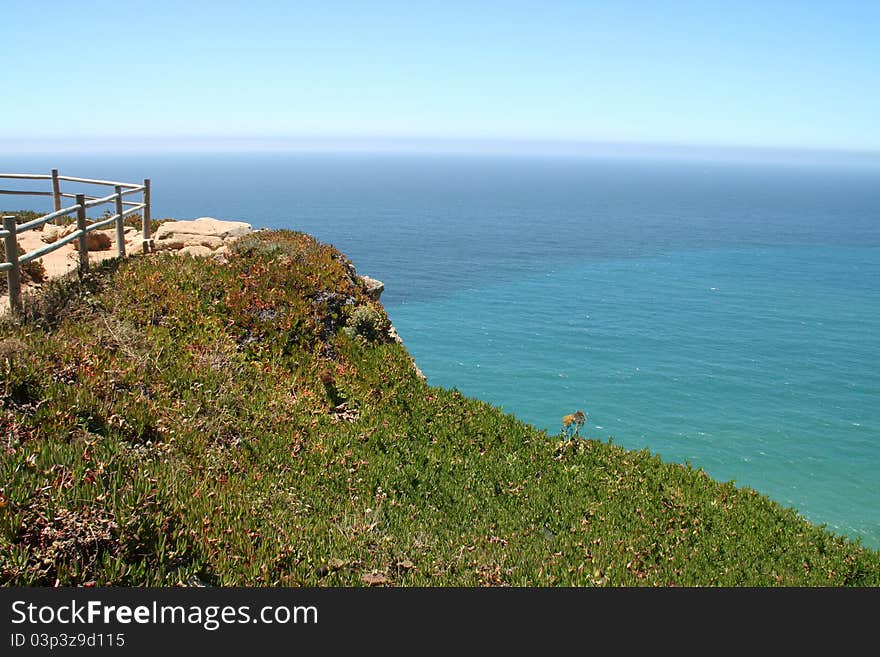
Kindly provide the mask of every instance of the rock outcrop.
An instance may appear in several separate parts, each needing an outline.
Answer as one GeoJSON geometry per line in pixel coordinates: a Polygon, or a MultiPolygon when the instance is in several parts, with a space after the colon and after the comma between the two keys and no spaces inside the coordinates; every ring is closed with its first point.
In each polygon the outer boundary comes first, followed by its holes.
{"type": "MultiPolygon", "coordinates": [[[[349,272],[349,276],[353,281],[357,279],[365,286],[367,295],[374,301],[379,301],[380,297],[386,287],[383,282],[368,276],[356,274],[352,267],[349,272]]],[[[400,344],[404,344],[395,327],[389,318],[388,322],[387,335],[389,339],[400,344]]],[[[411,359],[412,367],[420,379],[427,380],[424,374],[412,358],[411,359]]]]}
{"type": "Polygon", "coordinates": [[[172,221],[164,223],[158,227],[153,240],[155,250],[176,251],[181,254],[197,256],[210,255],[225,247],[236,239],[253,231],[251,224],[237,221],[224,221],[209,217],[203,217],[189,221],[172,221]]]}
{"type": "Polygon", "coordinates": [[[214,252],[210,247],[198,244],[190,244],[192,245],[185,246],[178,251],[178,255],[189,255],[195,257],[204,257],[211,256],[214,252]]]}
{"type": "Polygon", "coordinates": [[[49,244],[56,242],[60,238],[63,227],[52,224],[45,224],[42,229],[40,238],[42,242],[49,244]]]}
{"type": "Polygon", "coordinates": [[[385,287],[383,282],[368,276],[361,275],[359,277],[365,285],[368,296],[375,301],[378,301],[385,287]]]}
{"type": "MultiPolygon", "coordinates": [[[[85,240],[87,251],[102,251],[110,249],[114,241],[107,233],[100,231],[86,233],[85,240]]],[[[78,248],[79,239],[74,241],[75,248],[78,248]]]]}

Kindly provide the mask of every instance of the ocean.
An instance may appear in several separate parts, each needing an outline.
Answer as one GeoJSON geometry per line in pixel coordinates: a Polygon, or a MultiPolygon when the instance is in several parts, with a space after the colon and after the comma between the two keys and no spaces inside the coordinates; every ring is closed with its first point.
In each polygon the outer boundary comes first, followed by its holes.
{"type": "MultiPolygon", "coordinates": [[[[0,156],[0,170],[43,173],[55,166],[70,175],[126,180],[153,179],[153,217],[238,219],[263,227],[300,229],[338,247],[352,259],[358,271],[385,281],[384,305],[429,382],[484,399],[555,436],[564,415],[581,409],[588,414],[584,435],[660,454],[665,461],[692,463],[715,478],[754,488],[835,532],[880,546],[880,168],[836,166],[571,157],[245,153],[116,155],[0,156]]],[[[0,196],[6,208],[46,208],[46,201],[0,196]]]]}

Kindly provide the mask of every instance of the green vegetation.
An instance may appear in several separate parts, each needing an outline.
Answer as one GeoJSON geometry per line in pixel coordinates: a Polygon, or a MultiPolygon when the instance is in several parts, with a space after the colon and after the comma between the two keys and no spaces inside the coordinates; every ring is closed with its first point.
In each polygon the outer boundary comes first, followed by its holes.
{"type": "Polygon", "coordinates": [[[705,473],[604,442],[547,435],[484,403],[449,390],[429,387],[418,377],[404,347],[387,338],[387,317],[369,298],[344,256],[304,234],[262,231],[238,242],[228,261],[158,255],[106,262],[80,283],[75,277],[49,282],[40,296],[28,299],[25,319],[3,325],[0,346],[0,583],[8,585],[171,585],[199,580],[216,585],[880,585],[880,555],[813,525],[755,492],[711,480],[705,473]]]}

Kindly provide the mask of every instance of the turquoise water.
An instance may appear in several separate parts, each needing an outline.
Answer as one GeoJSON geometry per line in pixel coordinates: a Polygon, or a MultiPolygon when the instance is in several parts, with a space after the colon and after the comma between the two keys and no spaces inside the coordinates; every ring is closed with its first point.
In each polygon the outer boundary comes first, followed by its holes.
{"type": "Polygon", "coordinates": [[[0,160],[0,169],[37,171],[57,166],[76,175],[153,180],[155,214],[186,218],[205,215],[307,231],[345,251],[360,271],[386,281],[384,302],[406,344],[432,384],[452,387],[495,404],[555,434],[562,415],[581,409],[590,414],[585,434],[701,467],[716,478],[751,486],[833,530],[880,547],[880,226],[880,170],[622,160],[340,155],[188,155],[31,157],[0,160]]]}
{"type": "Polygon", "coordinates": [[[880,295],[849,289],[847,275],[879,276],[880,254],[876,248],[723,249],[567,266],[522,280],[459,293],[443,299],[395,306],[391,311],[407,345],[432,382],[496,403],[527,421],[558,432],[562,414],[583,408],[590,414],[586,434],[637,449],[647,447],[671,461],[689,461],[719,478],[749,485],[841,533],[864,537],[865,543],[878,544],[880,495],[876,484],[880,459],[877,403],[880,380],[874,355],[880,353],[880,295]],[[815,275],[816,263],[821,261],[822,275],[815,275]]]}

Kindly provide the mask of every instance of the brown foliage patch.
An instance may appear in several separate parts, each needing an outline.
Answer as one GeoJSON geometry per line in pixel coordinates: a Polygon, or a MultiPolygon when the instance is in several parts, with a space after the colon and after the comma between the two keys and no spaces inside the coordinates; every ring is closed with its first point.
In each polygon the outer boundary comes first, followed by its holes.
{"type": "Polygon", "coordinates": [[[59,564],[75,565],[76,569],[83,578],[96,571],[103,554],[118,552],[118,527],[114,520],[105,514],[103,510],[94,507],[77,510],[61,509],[51,519],[41,512],[30,514],[23,523],[23,529],[19,542],[28,549],[28,570],[44,583],[51,584],[56,577],[59,564]]]}

